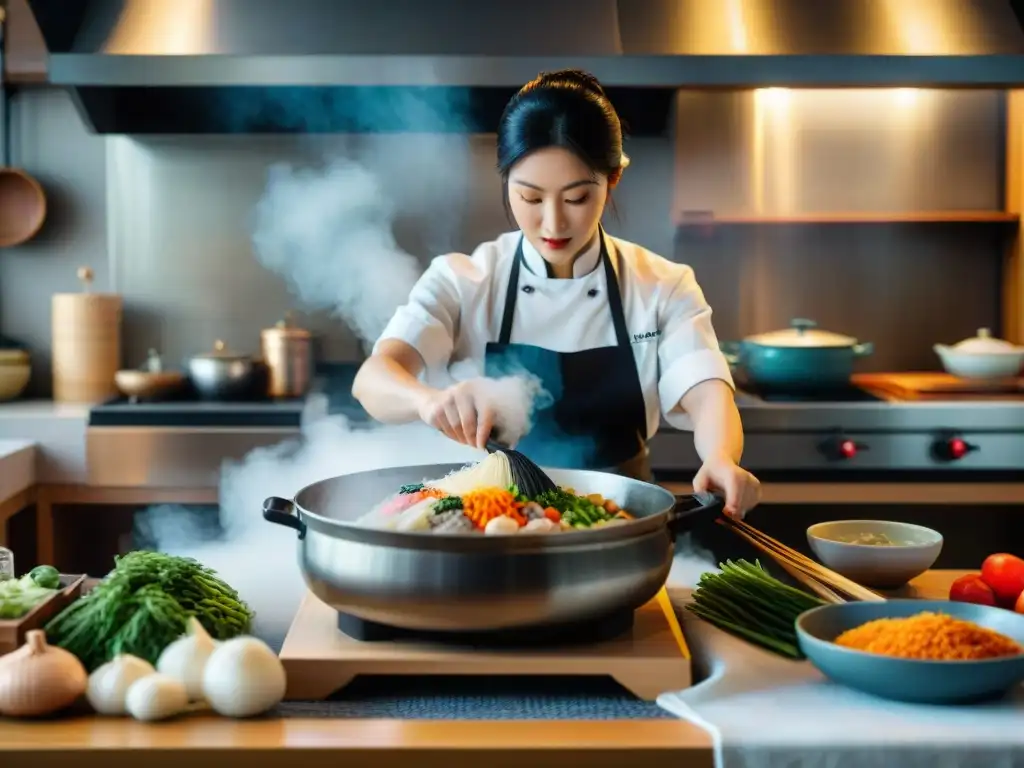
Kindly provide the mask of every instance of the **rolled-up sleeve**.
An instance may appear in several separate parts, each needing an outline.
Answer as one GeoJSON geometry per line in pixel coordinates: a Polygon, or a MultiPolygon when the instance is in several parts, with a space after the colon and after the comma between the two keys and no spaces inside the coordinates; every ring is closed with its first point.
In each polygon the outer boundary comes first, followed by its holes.
{"type": "Polygon", "coordinates": [[[682,397],[694,386],[704,381],[716,379],[726,382],[731,388],[735,387],[728,363],[720,348],[711,320],[712,311],[703,294],[690,267],[683,267],[674,287],[664,297],[659,304],[661,334],[658,347],[659,381],[658,387],[662,413],[668,418],[670,412],[677,407],[682,397]]]}
{"type": "Polygon", "coordinates": [[[456,276],[449,262],[450,257],[439,257],[434,259],[415,285],[406,303],[398,308],[374,346],[375,353],[384,340],[397,339],[406,342],[418,351],[428,368],[446,364],[452,356],[459,319],[461,302],[456,276]]]}

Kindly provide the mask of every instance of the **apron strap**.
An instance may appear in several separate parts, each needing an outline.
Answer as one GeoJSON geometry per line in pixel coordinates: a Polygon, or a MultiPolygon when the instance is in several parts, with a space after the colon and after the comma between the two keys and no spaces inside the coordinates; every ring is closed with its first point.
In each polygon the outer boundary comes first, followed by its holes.
{"type": "MultiPolygon", "coordinates": [[[[618,346],[629,347],[630,341],[625,319],[620,288],[616,273],[606,246],[605,235],[602,226],[599,230],[600,244],[600,258],[604,266],[608,295],[608,303],[618,346]]],[[[523,236],[521,236],[514,257],[507,288],[498,343],[504,345],[510,344],[512,327],[517,299],[520,270],[524,260],[523,251],[523,236]]],[[[616,249],[615,254],[617,261],[619,256],[616,249]]]]}
{"type": "MultiPolygon", "coordinates": [[[[630,347],[630,339],[625,319],[620,287],[615,270],[606,248],[603,229],[599,232],[601,237],[601,254],[604,264],[608,294],[608,302],[618,345],[626,348],[630,347]]],[[[620,256],[615,248],[616,261],[620,256]]]]}
{"type": "Polygon", "coordinates": [[[498,343],[504,345],[510,344],[511,333],[517,297],[520,269],[523,258],[523,236],[521,235],[513,261],[506,293],[502,322],[498,343]]]}

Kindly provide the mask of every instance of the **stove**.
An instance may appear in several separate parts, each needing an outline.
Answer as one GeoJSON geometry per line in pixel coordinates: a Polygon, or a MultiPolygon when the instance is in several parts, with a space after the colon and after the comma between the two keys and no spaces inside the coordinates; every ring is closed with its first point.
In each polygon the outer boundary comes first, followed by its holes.
{"type": "Polygon", "coordinates": [[[273,445],[299,435],[302,420],[325,408],[320,398],[258,399],[228,402],[207,401],[187,396],[158,401],[135,401],[118,397],[90,409],[86,433],[87,476],[89,484],[111,487],[216,488],[219,484],[222,465],[227,460],[239,460],[256,448],[273,445]]]}
{"type": "Polygon", "coordinates": [[[496,648],[535,647],[558,647],[605,642],[630,632],[634,625],[634,610],[625,610],[592,620],[527,628],[473,632],[431,631],[419,631],[395,627],[367,620],[339,611],[337,621],[338,629],[348,637],[363,642],[382,642],[405,641],[436,643],[445,645],[496,648]]]}
{"type": "MultiPolygon", "coordinates": [[[[761,394],[740,390],[736,396],[745,432],[744,465],[763,479],[804,480],[863,477],[913,480],[955,477],[960,480],[1020,479],[1024,473],[1024,398],[998,400],[972,399],[900,401],[852,386],[837,391],[803,396],[761,394]]],[[[651,442],[651,462],[657,478],[691,477],[700,465],[690,433],[664,425],[651,442]]]]}
{"type": "Polygon", "coordinates": [[[602,621],[565,626],[554,632],[544,629],[472,636],[396,631],[390,627],[375,635],[380,626],[359,622],[359,626],[310,592],[300,604],[279,654],[289,680],[285,700],[326,700],[362,675],[405,676],[410,677],[468,675],[487,680],[496,676],[537,677],[610,677],[638,698],[653,701],[661,692],[689,687],[693,678],[684,633],[664,590],[656,597],[635,611],[616,614],[602,621]],[[348,635],[366,631],[364,640],[348,635]]]}

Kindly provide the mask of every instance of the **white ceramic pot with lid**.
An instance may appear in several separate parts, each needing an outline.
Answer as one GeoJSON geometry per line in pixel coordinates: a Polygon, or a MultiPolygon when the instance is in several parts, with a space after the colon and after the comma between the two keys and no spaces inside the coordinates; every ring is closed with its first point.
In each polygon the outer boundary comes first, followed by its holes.
{"type": "Polygon", "coordinates": [[[989,328],[980,328],[975,337],[963,340],[951,346],[936,344],[933,348],[940,359],[945,370],[954,376],[973,379],[996,379],[1011,378],[1018,375],[1024,365],[1024,347],[993,337],[989,328]]]}

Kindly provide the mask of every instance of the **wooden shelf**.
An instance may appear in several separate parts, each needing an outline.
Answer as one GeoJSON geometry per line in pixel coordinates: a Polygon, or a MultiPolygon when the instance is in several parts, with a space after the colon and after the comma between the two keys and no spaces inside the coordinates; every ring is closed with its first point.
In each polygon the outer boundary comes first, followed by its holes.
{"type": "Polygon", "coordinates": [[[961,211],[872,212],[832,212],[769,216],[759,215],[728,215],[718,216],[711,212],[684,212],[676,216],[677,226],[752,225],[892,223],[1017,223],[1020,218],[1020,214],[1003,211],[976,210],[961,211]]]}

